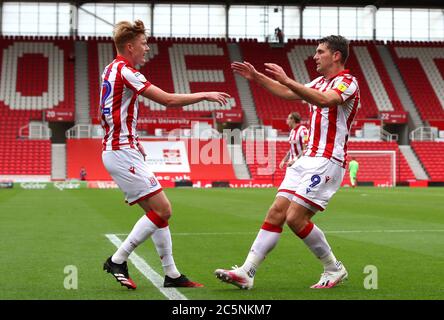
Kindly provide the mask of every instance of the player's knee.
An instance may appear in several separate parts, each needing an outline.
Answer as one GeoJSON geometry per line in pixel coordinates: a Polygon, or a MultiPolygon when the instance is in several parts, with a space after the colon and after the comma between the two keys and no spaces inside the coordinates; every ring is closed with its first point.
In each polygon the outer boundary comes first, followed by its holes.
{"type": "Polygon", "coordinates": [[[172,214],[172,209],[170,204],[166,204],[160,208],[155,209],[154,211],[164,220],[169,220],[172,214]]]}
{"type": "Polygon", "coordinates": [[[286,220],[286,224],[290,226],[292,230],[296,230],[299,231],[305,228],[305,227],[309,221],[306,217],[296,214],[291,214],[291,213],[287,215],[286,220]]]}
{"type": "Polygon", "coordinates": [[[285,221],[287,225],[293,225],[293,224],[295,221],[294,215],[290,214],[288,216],[287,214],[286,220],[287,221],[285,221]]]}
{"type": "Polygon", "coordinates": [[[286,210],[280,206],[275,204],[273,204],[270,208],[265,219],[265,221],[274,225],[281,226],[285,223],[285,220],[286,210]]]}
{"type": "Polygon", "coordinates": [[[269,211],[269,215],[274,216],[281,216],[285,215],[286,211],[286,208],[278,204],[274,204],[270,207],[269,211]]]}

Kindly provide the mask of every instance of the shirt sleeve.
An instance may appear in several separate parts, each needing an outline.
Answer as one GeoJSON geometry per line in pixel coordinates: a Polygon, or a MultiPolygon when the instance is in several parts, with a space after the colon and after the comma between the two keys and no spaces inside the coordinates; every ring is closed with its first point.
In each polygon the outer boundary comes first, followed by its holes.
{"type": "Polygon", "coordinates": [[[300,132],[300,136],[301,140],[304,145],[307,144],[309,138],[308,135],[308,129],[305,127],[303,127],[300,132]]]}
{"type": "Polygon", "coordinates": [[[125,84],[125,85],[138,94],[142,92],[152,84],[145,78],[145,76],[138,71],[124,66],[121,71],[122,78],[125,84]]]}
{"type": "Polygon", "coordinates": [[[310,82],[305,84],[305,87],[313,88],[319,81],[322,77],[318,77],[316,78],[310,82]]]}
{"type": "Polygon", "coordinates": [[[343,102],[354,96],[358,88],[358,85],[356,79],[350,76],[342,76],[337,80],[335,85],[331,89],[336,92],[341,98],[343,102]]]}

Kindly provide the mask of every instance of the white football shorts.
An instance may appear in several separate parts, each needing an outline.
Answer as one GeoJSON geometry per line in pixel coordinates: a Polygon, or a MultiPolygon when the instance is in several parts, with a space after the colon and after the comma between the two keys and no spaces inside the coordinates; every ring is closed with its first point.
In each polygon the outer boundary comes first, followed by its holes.
{"type": "Polygon", "coordinates": [[[285,197],[291,201],[295,201],[315,213],[319,210],[323,211],[332,197],[340,187],[346,170],[341,166],[326,158],[320,157],[301,156],[291,167],[287,168],[284,179],[279,188],[276,196],[280,196],[285,197]]]}
{"type": "Polygon", "coordinates": [[[124,193],[127,202],[131,205],[133,205],[139,201],[150,197],[162,191],[162,188],[159,182],[155,176],[150,170],[147,164],[144,162],[143,157],[138,150],[130,148],[107,151],[102,151],[102,159],[104,166],[115,182],[124,193]]]}

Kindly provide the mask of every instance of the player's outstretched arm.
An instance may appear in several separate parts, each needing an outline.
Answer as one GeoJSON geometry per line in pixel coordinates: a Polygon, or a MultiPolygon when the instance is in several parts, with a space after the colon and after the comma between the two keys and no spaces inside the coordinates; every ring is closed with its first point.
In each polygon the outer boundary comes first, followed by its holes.
{"type": "Polygon", "coordinates": [[[276,64],[270,63],[265,63],[266,71],[270,74],[281,84],[285,86],[299,96],[304,100],[311,104],[324,107],[328,107],[335,106],[343,102],[341,98],[334,90],[329,90],[325,92],[321,92],[315,89],[309,88],[304,85],[293,80],[288,77],[282,67],[276,64]]]}
{"type": "Polygon", "coordinates": [[[252,64],[244,61],[243,63],[239,62],[235,62],[231,64],[232,70],[236,73],[250,81],[254,81],[260,85],[273,94],[284,99],[289,100],[296,100],[301,99],[300,97],[287,87],[267,76],[257,71],[252,64]]]}
{"type": "Polygon", "coordinates": [[[150,85],[146,90],[142,92],[143,96],[151,100],[168,107],[172,107],[183,106],[196,103],[205,100],[219,103],[221,105],[227,104],[227,100],[230,96],[229,94],[222,92],[202,92],[187,94],[180,94],[170,93],[166,92],[154,85],[150,85]]]}

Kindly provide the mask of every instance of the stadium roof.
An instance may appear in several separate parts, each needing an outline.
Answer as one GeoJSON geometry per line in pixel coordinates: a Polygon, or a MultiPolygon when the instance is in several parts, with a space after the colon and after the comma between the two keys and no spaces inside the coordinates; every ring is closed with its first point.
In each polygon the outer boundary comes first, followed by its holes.
{"type": "MultiPolygon", "coordinates": [[[[208,0],[169,0],[145,0],[139,1],[135,0],[119,1],[89,1],[69,1],[69,2],[78,4],[91,3],[120,3],[124,2],[133,3],[151,3],[155,4],[164,3],[191,4],[218,4],[241,5],[245,4],[254,5],[286,5],[309,6],[352,6],[363,7],[369,5],[373,5],[378,8],[383,7],[393,7],[416,8],[440,8],[444,10],[444,0],[370,0],[366,1],[354,0],[276,0],[218,0],[214,1],[208,0]]],[[[21,2],[35,2],[38,0],[18,0],[21,2]]],[[[38,1],[41,2],[63,2],[63,0],[59,1],[38,1]]],[[[9,1],[1,1],[5,3],[9,1]]]]}

